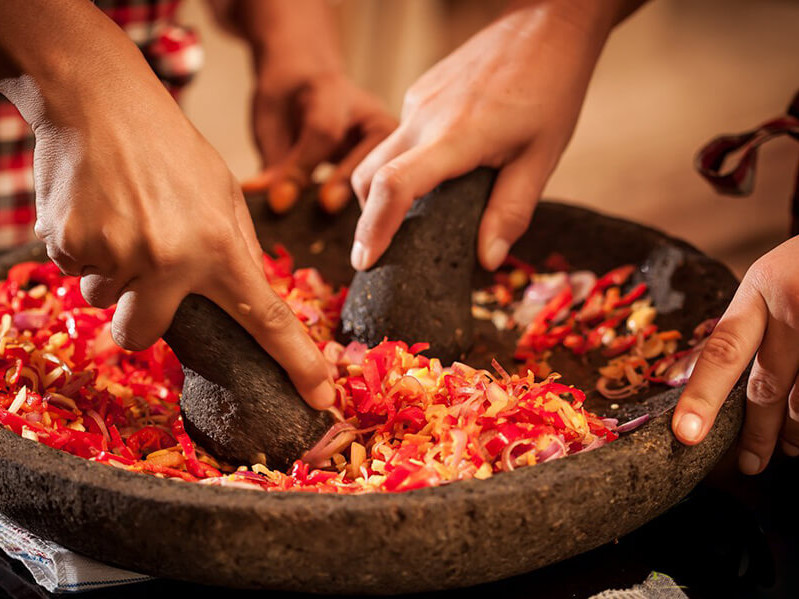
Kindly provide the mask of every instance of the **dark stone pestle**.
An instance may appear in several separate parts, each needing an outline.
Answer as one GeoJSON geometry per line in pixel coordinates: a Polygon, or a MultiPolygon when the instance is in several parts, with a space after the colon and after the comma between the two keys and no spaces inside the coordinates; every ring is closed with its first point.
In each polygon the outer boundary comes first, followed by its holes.
{"type": "Polygon", "coordinates": [[[480,220],[492,187],[496,172],[487,168],[479,168],[463,176],[443,183],[413,204],[389,248],[373,268],[354,276],[342,314],[342,333],[371,347],[386,338],[410,343],[425,342],[430,344],[429,355],[440,358],[445,365],[463,357],[470,347],[473,339],[473,324],[471,312],[471,283],[476,261],[476,238],[480,220]]]}
{"type": "Polygon", "coordinates": [[[235,320],[210,300],[197,295],[189,295],[182,301],[164,338],[180,360],[185,374],[181,408],[187,431],[201,445],[217,457],[235,464],[249,464],[263,461],[268,467],[284,470],[320,439],[333,423],[331,414],[311,409],[299,395],[285,372],[235,320]]]}

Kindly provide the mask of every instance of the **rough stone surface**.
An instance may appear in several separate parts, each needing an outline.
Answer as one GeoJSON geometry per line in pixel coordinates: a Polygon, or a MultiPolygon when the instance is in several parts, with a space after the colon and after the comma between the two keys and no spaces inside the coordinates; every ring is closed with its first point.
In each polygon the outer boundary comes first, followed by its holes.
{"type": "Polygon", "coordinates": [[[197,295],[191,295],[183,300],[168,331],[164,338],[181,361],[185,375],[181,407],[187,429],[194,438],[215,455],[233,463],[252,463],[265,461],[272,468],[285,469],[318,441],[333,424],[330,413],[313,410],[302,400],[285,372],[236,321],[208,299],[197,295]]]}
{"type": "Polygon", "coordinates": [[[428,355],[440,357],[445,364],[461,358],[473,343],[473,326],[471,312],[471,282],[475,265],[476,239],[479,222],[495,177],[495,171],[482,168],[461,177],[444,183],[414,203],[388,249],[372,269],[355,274],[342,314],[342,332],[370,346],[376,345],[386,337],[411,343],[421,341],[431,343],[428,355]]]}
{"type": "MultiPolygon", "coordinates": [[[[284,494],[206,487],[128,473],[70,456],[0,430],[0,510],[37,533],[97,559],[156,575],[235,587],[279,589],[323,593],[366,593],[387,594],[460,587],[520,574],[596,547],[641,526],[684,497],[708,472],[738,434],[742,417],[745,387],[740,381],[722,408],[717,422],[706,440],[694,447],[683,447],[670,433],[669,420],[680,390],[653,389],[613,412],[605,401],[590,393],[588,406],[605,415],[623,418],[645,411],[660,414],[638,430],[598,450],[496,476],[486,481],[468,481],[405,493],[347,497],[304,494],[284,494]]],[[[629,261],[645,267],[636,275],[657,284],[656,298],[682,298],[682,307],[660,314],[659,325],[677,327],[686,334],[703,318],[720,315],[737,285],[729,271],[685,244],[646,228],[572,207],[543,203],[537,210],[532,229],[513,250],[518,256],[539,263],[552,249],[562,252],[574,265],[602,271],[629,261]]],[[[281,240],[302,264],[316,263],[339,284],[352,274],[347,263],[348,247],[358,210],[353,206],[336,221],[325,221],[308,201],[283,220],[255,219],[264,246],[281,240]]],[[[496,349],[502,356],[510,353],[509,338],[479,327],[473,357],[480,360],[496,349]]],[[[569,382],[592,383],[591,367],[564,354],[555,357],[569,382]]],[[[489,276],[478,271],[475,278],[481,286],[489,276]]]]}

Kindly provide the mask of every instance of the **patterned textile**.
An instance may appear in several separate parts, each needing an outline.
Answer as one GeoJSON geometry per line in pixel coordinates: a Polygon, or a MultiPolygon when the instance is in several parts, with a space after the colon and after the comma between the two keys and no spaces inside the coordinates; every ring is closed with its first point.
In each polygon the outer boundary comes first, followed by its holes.
{"type": "MultiPolygon", "coordinates": [[[[181,0],[98,0],[94,3],[123,29],[138,46],[155,72],[175,97],[202,65],[203,55],[196,34],[175,24],[176,12],[181,0]]],[[[33,224],[35,220],[34,187],[32,171],[34,140],[32,132],[12,104],[0,94],[0,250],[22,244],[33,239],[33,224]]]]}

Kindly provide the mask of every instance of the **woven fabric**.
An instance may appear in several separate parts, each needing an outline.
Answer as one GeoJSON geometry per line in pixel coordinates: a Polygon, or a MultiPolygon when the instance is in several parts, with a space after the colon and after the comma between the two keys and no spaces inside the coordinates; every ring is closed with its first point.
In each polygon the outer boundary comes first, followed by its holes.
{"type": "MultiPolygon", "coordinates": [[[[192,31],[175,25],[175,15],[181,0],[98,0],[94,3],[129,35],[139,47],[156,74],[176,99],[181,90],[202,67],[203,53],[196,34],[192,31]]],[[[0,250],[17,246],[32,240],[35,217],[34,181],[32,171],[34,143],[33,133],[14,106],[0,94],[0,250]]]]}

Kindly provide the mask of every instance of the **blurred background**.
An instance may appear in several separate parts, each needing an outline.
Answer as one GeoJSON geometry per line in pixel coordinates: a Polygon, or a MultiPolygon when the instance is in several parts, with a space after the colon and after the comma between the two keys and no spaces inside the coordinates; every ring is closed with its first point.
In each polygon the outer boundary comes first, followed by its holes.
{"type": "MultiPolygon", "coordinates": [[[[799,86],[799,0],[653,0],[615,30],[600,60],[575,134],[544,194],[644,223],[682,238],[729,264],[740,277],[755,259],[785,239],[789,225],[789,205],[799,160],[799,145],[786,138],[772,141],[761,150],[755,193],[746,199],[719,196],[692,169],[695,152],[716,134],[743,132],[783,113],[799,86]]],[[[490,0],[341,0],[333,3],[339,17],[342,45],[353,80],[378,94],[397,115],[405,89],[429,67],[497,15],[504,3],[490,0]]],[[[184,108],[191,119],[220,152],[240,179],[256,173],[260,163],[249,130],[250,59],[244,44],[216,26],[204,1],[188,0],[182,10],[182,23],[196,27],[206,46],[206,65],[184,97],[184,108]]]]}

